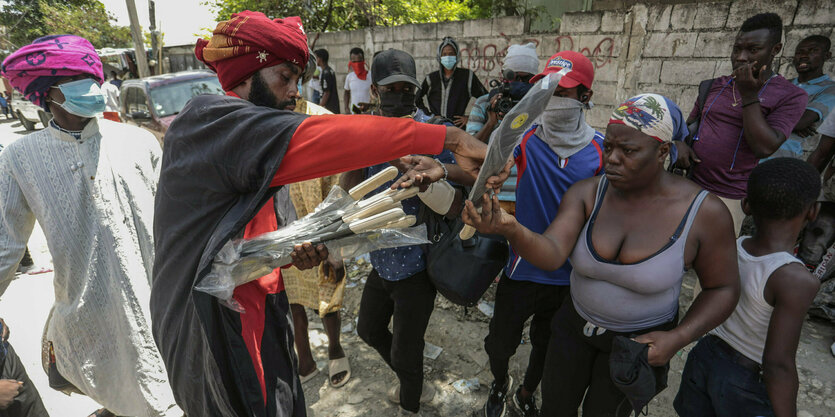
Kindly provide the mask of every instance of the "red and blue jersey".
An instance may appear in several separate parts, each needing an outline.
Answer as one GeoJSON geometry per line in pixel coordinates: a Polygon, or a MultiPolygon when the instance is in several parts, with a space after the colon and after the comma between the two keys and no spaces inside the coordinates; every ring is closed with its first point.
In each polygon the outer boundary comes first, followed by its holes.
{"type": "MultiPolygon", "coordinates": [[[[578,181],[603,173],[603,134],[596,132],[592,141],[585,147],[567,159],[562,159],[535,133],[537,126],[533,125],[524,135],[522,142],[513,150],[518,174],[516,189],[516,217],[519,223],[536,233],[543,233],[556,217],[561,200],[567,189],[578,181]]],[[[571,266],[568,261],[557,271],[545,271],[537,268],[522,258],[510,246],[510,254],[505,273],[510,279],[552,285],[569,285],[571,266]]]]}

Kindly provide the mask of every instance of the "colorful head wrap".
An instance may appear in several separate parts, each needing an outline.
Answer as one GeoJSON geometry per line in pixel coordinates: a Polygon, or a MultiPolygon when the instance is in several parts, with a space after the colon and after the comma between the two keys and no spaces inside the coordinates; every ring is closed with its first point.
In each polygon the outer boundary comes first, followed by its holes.
{"type": "Polygon", "coordinates": [[[680,110],[673,101],[661,95],[649,93],[644,93],[627,100],[615,109],[608,124],[622,124],[633,128],[663,143],[668,143],[674,140],[683,140],[688,134],[687,127],[680,110]]]}
{"type": "Polygon", "coordinates": [[[89,41],[81,37],[73,35],[52,35],[36,39],[32,44],[24,46],[7,57],[2,64],[2,73],[14,88],[24,94],[25,98],[38,105],[43,106],[48,89],[61,79],[82,74],[89,74],[95,77],[100,83],[104,80],[102,63],[93,46],[89,41]]]}
{"type": "Polygon", "coordinates": [[[300,17],[294,17],[270,20],[264,13],[248,11],[232,14],[231,19],[218,24],[210,40],[198,39],[195,49],[196,57],[216,72],[223,88],[228,91],[240,84],[260,69],[286,62],[291,62],[304,69],[308,61],[308,50],[307,39],[300,17]]]}

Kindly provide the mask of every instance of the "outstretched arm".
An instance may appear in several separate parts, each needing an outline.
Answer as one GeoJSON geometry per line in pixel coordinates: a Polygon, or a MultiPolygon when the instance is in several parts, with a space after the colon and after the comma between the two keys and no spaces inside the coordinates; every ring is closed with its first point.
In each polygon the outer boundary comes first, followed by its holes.
{"type": "Polygon", "coordinates": [[[764,353],[762,359],[764,380],[776,417],[796,417],[796,405],[798,386],[798,378],[795,360],[801,330],[808,310],[817,293],[820,283],[801,264],[793,263],[777,269],[768,280],[764,292],[765,300],[774,307],[771,315],[764,353]]]}
{"type": "Polygon", "coordinates": [[[570,188],[564,196],[555,219],[543,234],[538,234],[523,226],[512,216],[500,208],[497,194],[490,198],[485,194],[479,214],[471,201],[467,201],[462,216],[464,222],[484,234],[499,234],[506,237],[516,253],[537,268],[548,271],[559,269],[568,258],[586,221],[586,196],[594,193],[597,179],[583,180],[570,188]]]}
{"type": "Polygon", "coordinates": [[[477,172],[486,153],[486,145],[457,128],[420,123],[410,119],[385,118],[377,116],[357,115],[324,115],[310,117],[300,124],[293,136],[271,185],[277,186],[330,175],[394,160],[402,156],[412,154],[439,154],[444,149],[453,151],[461,168],[472,173],[477,172]]]}

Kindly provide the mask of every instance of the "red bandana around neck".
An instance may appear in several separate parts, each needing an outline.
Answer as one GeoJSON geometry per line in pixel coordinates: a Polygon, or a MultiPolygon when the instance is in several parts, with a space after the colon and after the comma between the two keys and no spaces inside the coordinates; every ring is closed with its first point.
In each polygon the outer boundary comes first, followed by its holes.
{"type": "Polygon", "coordinates": [[[368,71],[367,70],[364,62],[349,62],[349,66],[357,76],[361,80],[366,80],[368,71]]]}

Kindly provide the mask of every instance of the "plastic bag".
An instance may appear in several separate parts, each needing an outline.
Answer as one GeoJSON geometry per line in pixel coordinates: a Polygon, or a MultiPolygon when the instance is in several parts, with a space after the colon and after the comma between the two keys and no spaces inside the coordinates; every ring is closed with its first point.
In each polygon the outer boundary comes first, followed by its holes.
{"type": "Polygon", "coordinates": [[[234,290],[237,286],[250,282],[270,273],[275,269],[292,263],[291,253],[296,245],[306,242],[324,243],[331,255],[340,259],[347,259],[381,249],[424,244],[428,243],[425,225],[400,229],[377,229],[354,235],[340,219],[356,207],[356,201],[339,187],[335,186],[324,201],[317,207],[315,211],[277,231],[264,234],[252,239],[244,239],[227,242],[216,255],[210,272],[195,286],[196,290],[210,294],[221,300],[223,304],[237,311],[243,311],[242,307],[232,298],[234,290]]]}

